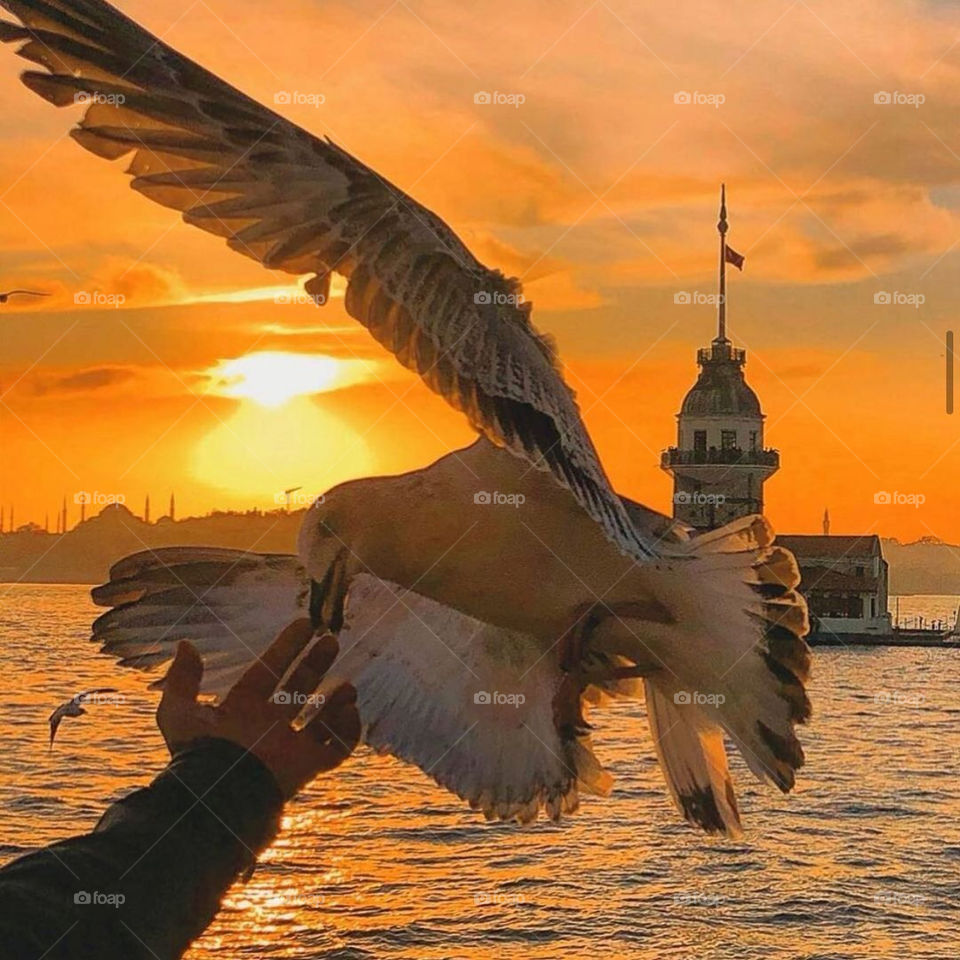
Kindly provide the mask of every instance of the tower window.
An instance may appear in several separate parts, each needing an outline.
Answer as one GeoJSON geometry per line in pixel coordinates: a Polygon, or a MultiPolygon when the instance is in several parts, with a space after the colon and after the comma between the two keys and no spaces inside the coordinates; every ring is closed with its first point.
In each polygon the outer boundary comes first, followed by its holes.
{"type": "Polygon", "coordinates": [[[726,450],[732,450],[737,449],[737,435],[735,430],[721,430],[721,449],[726,450]]]}
{"type": "Polygon", "coordinates": [[[707,448],[707,432],[704,430],[694,430],[694,450],[697,451],[705,452],[707,448]]]}
{"type": "Polygon", "coordinates": [[[750,450],[753,451],[757,450],[757,446],[758,436],[757,431],[750,431],[750,450]]]}

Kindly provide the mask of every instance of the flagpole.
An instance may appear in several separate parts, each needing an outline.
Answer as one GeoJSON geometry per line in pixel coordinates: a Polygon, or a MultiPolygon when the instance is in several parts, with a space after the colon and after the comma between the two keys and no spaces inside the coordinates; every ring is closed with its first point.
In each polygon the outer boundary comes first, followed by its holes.
{"type": "Polygon", "coordinates": [[[719,240],[719,292],[718,315],[718,340],[726,341],[726,283],[725,279],[726,251],[725,237],[728,227],[726,216],[725,193],[725,184],[721,184],[721,204],[718,224],[719,240]]]}

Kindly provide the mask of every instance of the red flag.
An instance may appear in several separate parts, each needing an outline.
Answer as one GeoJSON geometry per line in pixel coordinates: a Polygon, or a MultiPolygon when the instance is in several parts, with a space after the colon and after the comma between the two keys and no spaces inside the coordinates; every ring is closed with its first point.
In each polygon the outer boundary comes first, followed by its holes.
{"type": "Polygon", "coordinates": [[[745,256],[738,253],[729,246],[725,244],[725,261],[742,271],[745,258],[745,256]]]}

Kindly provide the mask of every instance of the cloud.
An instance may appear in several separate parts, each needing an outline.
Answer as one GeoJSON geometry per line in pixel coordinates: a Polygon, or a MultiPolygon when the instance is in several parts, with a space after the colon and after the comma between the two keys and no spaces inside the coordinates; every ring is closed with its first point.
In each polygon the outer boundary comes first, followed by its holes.
{"type": "Polygon", "coordinates": [[[89,393],[129,382],[137,375],[132,369],[117,367],[96,367],[59,375],[37,374],[32,381],[32,391],[35,395],[44,396],[60,394],[89,393]]]}

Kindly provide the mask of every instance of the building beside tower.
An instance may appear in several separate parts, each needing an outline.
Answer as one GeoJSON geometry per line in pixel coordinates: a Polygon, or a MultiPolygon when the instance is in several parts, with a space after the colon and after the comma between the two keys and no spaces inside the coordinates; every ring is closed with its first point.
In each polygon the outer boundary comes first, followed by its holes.
{"type": "MultiPolygon", "coordinates": [[[[699,531],[713,529],[738,518],[764,512],[764,484],[780,469],[780,452],[764,445],[764,417],[758,397],[745,380],[746,350],[734,346],[727,334],[726,265],[742,269],[744,258],[725,243],[728,229],[725,192],[722,186],[719,222],[719,290],[717,298],[717,337],[697,354],[699,378],[683,399],[677,419],[677,445],[662,451],[661,466],[673,479],[673,517],[699,531]]],[[[826,639],[854,641],[858,635],[874,639],[892,633],[888,604],[888,568],[878,536],[831,536],[829,514],[825,510],[822,536],[781,535],[776,539],[795,554],[801,571],[801,591],[808,601],[814,631],[826,639]]]]}

